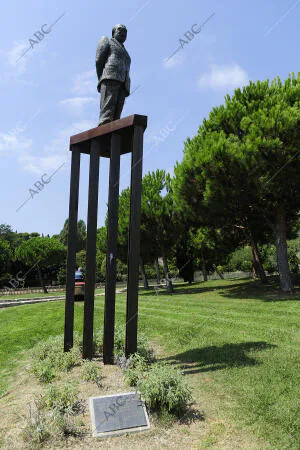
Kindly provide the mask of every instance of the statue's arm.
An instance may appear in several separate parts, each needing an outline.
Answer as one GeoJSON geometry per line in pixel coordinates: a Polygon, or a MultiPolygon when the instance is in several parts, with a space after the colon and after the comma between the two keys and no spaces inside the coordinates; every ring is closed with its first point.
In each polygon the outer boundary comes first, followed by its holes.
{"type": "Polygon", "coordinates": [[[109,41],[108,37],[103,36],[100,40],[97,48],[96,55],[96,69],[98,78],[99,80],[101,76],[106,62],[108,57],[109,51],[109,41]]]}

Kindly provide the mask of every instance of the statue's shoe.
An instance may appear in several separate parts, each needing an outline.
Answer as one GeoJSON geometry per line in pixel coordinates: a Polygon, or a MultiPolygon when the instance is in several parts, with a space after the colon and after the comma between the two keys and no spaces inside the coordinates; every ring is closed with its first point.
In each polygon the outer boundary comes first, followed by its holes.
{"type": "Polygon", "coordinates": [[[103,124],[109,123],[113,121],[112,119],[107,119],[105,120],[104,120],[98,123],[98,126],[105,125],[103,124]]]}

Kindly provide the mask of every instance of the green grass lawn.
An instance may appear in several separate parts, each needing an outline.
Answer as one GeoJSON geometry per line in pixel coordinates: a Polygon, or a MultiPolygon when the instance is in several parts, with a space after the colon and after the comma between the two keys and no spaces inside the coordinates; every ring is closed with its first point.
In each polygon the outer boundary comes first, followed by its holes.
{"type": "MultiPolygon", "coordinates": [[[[154,291],[140,293],[139,325],[152,341],[162,347],[162,358],[172,362],[182,368],[193,389],[195,398],[201,405],[201,399],[209,398],[222,415],[237,426],[253,431],[276,448],[298,449],[300,445],[299,408],[299,356],[300,344],[299,321],[299,293],[293,296],[284,296],[271,286],[265,287],[250,280],[219,280],[187,286],[177,286],[173,296],[161,292],[158,296],[154,291]]],[[[63,332],[64,302],[54,302],[0,310],[0,383],[5,391],[9,375],[17,372],[18,361],[24,357],[24,351],[30,348],[39,340],[63,332]]],[[[125,322],[126,295],[117,295],[116,314],[118,323],[125,322]]],[[[104,297],[97,297],[95,308],[95,326],[102,326],[104,297]]],[[[82,331],[83,303],[75,303],[75,329],[82,331]]]]}

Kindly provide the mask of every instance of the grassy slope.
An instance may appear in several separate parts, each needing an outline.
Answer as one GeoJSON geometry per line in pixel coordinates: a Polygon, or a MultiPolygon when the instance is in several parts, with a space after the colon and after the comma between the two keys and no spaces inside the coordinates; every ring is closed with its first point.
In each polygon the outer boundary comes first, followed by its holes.
{"type": "MultiPolygon", "coordinates": [[[[300,345],[299,324],[299,295],[285,299],[270,288],[262,290],[261,286],[246,280],[222,280],[198,284],[190,288],[178,288],[173,296],[161,294],[157,296],[152,292],[140,295],[140,311],[139,318],[140,328],[165,349],[166,358],[182,366],[194,389],[194,394],[199,402],[206,396],[237,424],[249,426],[278,448],[299,448],[299,358],[297,363],[300,345]]],[[[0,383],[5,381],[17,363],[20,352],[33,346],[36,341],[49,335],[62,333],[63,327],[64,303],[57,302],[0,310],[0,383]]],[[[116,312],[118,321],[125,321],[125,294],[117,296],[116,312]]],[[[103,318],[103,296],[96,299],[95,316],[96,326],[101,326],[103,318]]],[[[75,306],[75,328],[82,331],[82,320],[83,304],[78,302],[75,306]]]]}

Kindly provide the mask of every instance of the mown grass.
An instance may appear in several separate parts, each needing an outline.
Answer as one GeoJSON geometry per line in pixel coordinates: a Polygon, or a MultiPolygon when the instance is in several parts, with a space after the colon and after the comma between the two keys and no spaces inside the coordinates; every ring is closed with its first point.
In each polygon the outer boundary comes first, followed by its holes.
{"type": "MultiPolygon", "coordinates": [[[[264,287],[250,280],[219,280],[187,286],[178,286],[172,296],[162,292],[156,295],[154,291],[140,293],[139,326],[150,338],[164,348],[163,359],[170,361],[182,368],[193,388],[193,394],[199,402],[207,395],[233,423],[252,430],[276,448],[298,449],[300,445],[299,408],[299,354],[300,344],[299,321],[299,293],[292,296],[280,294],[273,286],[264,287]]],[[[54,302],[0,310],[0,384],[5,384],[18,363],[18,359],[26,356],[26,350],[32,347],[37,341],[63,332],[64,302],[54,302]]],[[[116,312],[117,322],[125,322],[126,295],[122,294],[117,296],[116,312]]],[[[97,297],[95,308],[95,326],[101,326],[103,321],[103,297],[97,297]]],[[[75,329],[82,332],[83,303],[75,303],[75,329]]]]}

